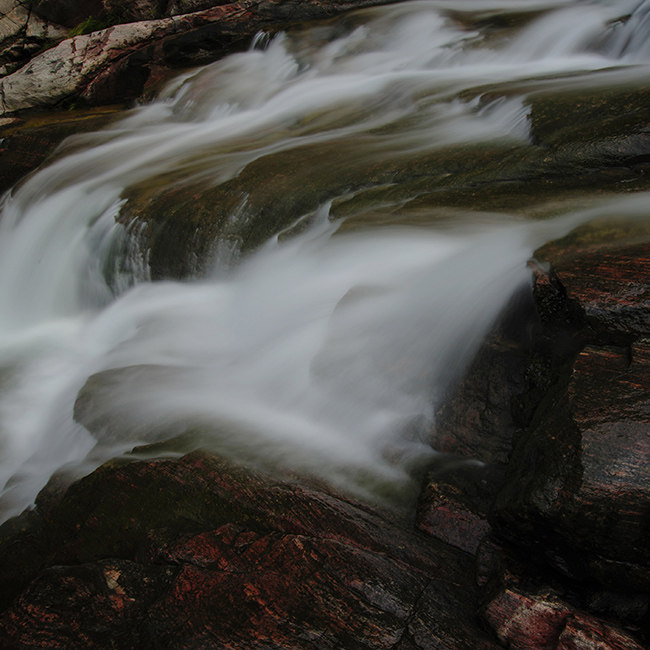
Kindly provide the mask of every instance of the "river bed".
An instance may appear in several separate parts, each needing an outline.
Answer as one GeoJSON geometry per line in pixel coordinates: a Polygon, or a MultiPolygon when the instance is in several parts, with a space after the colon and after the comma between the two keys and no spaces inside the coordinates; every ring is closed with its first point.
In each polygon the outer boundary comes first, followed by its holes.
{"type": "Polygon", "coordinates": [[[109,129],[68,139],[54,161],[4,197],[0,225],[0,475],[2,520],[26,508],[54,472],[65,467],[82,473],[135,447],[176,440],[137,452],[141,455],[174,454],[201,445],[266,468],[314,475],[365,498],[384,498],[413,488],[412,468],[435,453],[428,441],[437,402],[465,367],[511,295],[531,281],[526,262],[538,246],[590,220],[621,216],[644,220],[648,203],[643,180],[617,179],[603,186],[558,178],[546,194],[524,173],[519,184],[504,184],[499,174],[509,160],[544,161],[534,101],[574,94],[643,89],[648,75],[650,3],[512,0],[448,2],[422,0],[359,11],[334,20],[257,38],[248,51],[178,76],[153,101],[134,108],[109,129]]]}

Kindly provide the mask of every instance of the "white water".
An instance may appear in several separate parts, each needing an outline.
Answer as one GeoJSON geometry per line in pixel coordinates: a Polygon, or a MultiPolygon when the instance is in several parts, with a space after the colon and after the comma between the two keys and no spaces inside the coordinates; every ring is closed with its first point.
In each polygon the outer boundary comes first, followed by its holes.
{"type": "MultiPolygon", "coordinates": [[[[618,77],[647,74],[646,3],[626,22],[617,19],[634,10],[638,2],[504,1],[459,2],[429,1],[407,3],[360,12],[349,27],[324,26],[275,38],[266,50],[254,49],[178,78],[155,103],[134,110],[109,131],[73,139],[74,151],[38,173],[4,201],[0,233],[0,482],[4,518],[28,505],[52,473],[67,463],[89,467],[139,444],[197,430],[202,443],[247,461],[313,473],[357,493],[408,484],[408,467],[431,452],[425,442],[403,434],[411,422],[431,419],[433,400],[462,369],[509,297],[527,278],[525,262],[536,246],[589,218],[617,213],[644,214],[648,199],[642,195],[543,223],[524,223],[505,215],[475,215],[445,229],[385,229],[333,236],[338,225],[328,219],[330,203],[322,205],[310,229],[298,238],[270,242],[244,261],[224,241],[215,245],[214,273],[193,282],[149,283],[147,259],[136,234],[115,223],[124,189],[164,174],[174,180],[202,179],[214,185],[235,177],[246,165],[270,153],[372,133],[360,155],[376,157],[478,141],[508,140],[526,142],[529,136],[525,95],[487,102],[458,98],[462,91],[487,84],[523,80],[548,86],[550,76],[563,75],[558,84],[596,83],[589,73],[616,69],[618,77]],[[541,11],[523,27],[498,40],[460,27],[446,12],[541,11]],[[119,424],[91,435],[71,417],[77,394],[91,374],[114,369],[116,374],[96,390],[95,417],[119,424]]],[[[231,220],[231,230],[252,217],[245,201],[231,220]]]]}

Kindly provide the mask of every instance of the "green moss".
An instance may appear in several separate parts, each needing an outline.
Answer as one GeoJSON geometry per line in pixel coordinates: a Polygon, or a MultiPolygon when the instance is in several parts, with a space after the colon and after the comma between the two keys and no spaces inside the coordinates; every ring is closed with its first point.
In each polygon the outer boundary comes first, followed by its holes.
{"type": "Polygon", "coordinates": [[[98,18],[90,16],[75,27],[68,33],[68,37],[72,38],[73,37],[101,30],[107,28],[112,23],[105,19],[98,18]]]}

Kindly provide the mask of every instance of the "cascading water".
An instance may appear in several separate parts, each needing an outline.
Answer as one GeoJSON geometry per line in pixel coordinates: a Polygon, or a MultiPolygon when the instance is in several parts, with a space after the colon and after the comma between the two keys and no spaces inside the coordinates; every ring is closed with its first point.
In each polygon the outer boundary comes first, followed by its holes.
{"type": "Polygon", "coordinates": [[[147,246],[136,225],[125,227],[118,218],[130,187],[201,182],[212,188],[238,177],[247,166],[274,154],[328,144],[341,153],[335,166],[353,178],[375,158],[401,158],[465,143],[529,141],[526,95],[514,93],[486,103],[474,89],[489,84],[579,84],[592,73],[635,63],[645,71],[647,3],[510,0],[463,3],[429,0],[363,11],[339,21],[275,37],[270,43],[177,78],[152,104],[137,108],[109,130],[71,139],[72,149],[4,198],[0,228],[0,479],[3,519],[27,506],[52,473],[67,463],[88,468],[137,445],[184,435],[237,458],[314,474],[363,495],[399,490],[409,482],[408,469],[415,459],[432,453],[425,440],[405,433],[419,420],[432,418],[432,400],[462,369],[513,292],[527,280],[525,262],[536,246],[585,220],[617,211],[642,216],[647,200],[644,195],[544,222],[476,212],[414,228],[376,228],[341,234],[331,215],[332,198],[352,198],[365,179],[350,181],[348,192],[326,187],[330,161],[308,160],[304,163],[323,171],[324,199],[318,209],[291,219],[310,224],[300,235],[272,237],[254,254],[242,255],[237,236],[255,219],[253,195],[244,195],[213,244],[214,258],[192,282],[150,282],[147,246]],[[458,14],[488,15],[497,11],[526,17],[500,38],[464,24],[458,14]],[[93,434],[72,418],[78,395],[77,414],[93,434]]]}

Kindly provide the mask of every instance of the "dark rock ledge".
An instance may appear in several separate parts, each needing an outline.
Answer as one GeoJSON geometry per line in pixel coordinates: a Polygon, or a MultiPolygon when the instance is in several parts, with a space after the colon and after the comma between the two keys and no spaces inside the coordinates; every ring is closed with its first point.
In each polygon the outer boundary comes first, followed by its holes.
{"type": "Polygon", "coordinates": [[[420,501],[417,526],[442,541],[475,553],[482,615],[507,648],[646,648],[650,638],[650,348],[647,340],[650,329],[650,247],[643,225],[610,223],[587,225],[538,251],[533,265],[535,313],[531,320],[528,305],[519,304],[520,321],[528,326],[513,330],[506,321],[497,327],[454,394],[441,406],[434,443],[449,452],[482,459],[480,464],[460,457],[432,473],[420,501]],[[534,328],[530,340],[521,340],[521,332],[534,328]]]}

